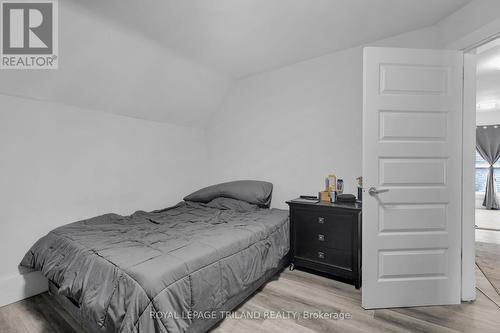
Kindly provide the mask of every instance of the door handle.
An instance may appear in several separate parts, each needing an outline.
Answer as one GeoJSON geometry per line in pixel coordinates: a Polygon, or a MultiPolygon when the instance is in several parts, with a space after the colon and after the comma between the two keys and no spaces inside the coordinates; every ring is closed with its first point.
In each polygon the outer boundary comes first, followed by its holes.
{"type": "Polygon", "coordinates": [[[374,187],[370,187],[368,191],[369,194],[373,196],[374,195],[376,195],[382,193],[387,192],[390,190],[388,189],[382,189],[378,190],[378,189],[374,187]]]}

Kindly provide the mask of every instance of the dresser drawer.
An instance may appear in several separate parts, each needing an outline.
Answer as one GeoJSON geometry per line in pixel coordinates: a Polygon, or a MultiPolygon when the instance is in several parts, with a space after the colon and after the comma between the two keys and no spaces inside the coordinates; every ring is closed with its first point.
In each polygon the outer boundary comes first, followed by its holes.
{"type": "Polygon", "coordinates": [[[352,237],[348,237],[353,234],[353,220],[358,216],[348,213],[330,213],[318,211],[313,211],[297,209],[293,217],[294,221],[295,234],[297,243],[302,243],[314,246],[320,246],[334,249],[347,250],[352,249],[352,237]]]}
{"type": "Polygon", "coordinates": [[[290,238],[291,270],[295,269],[295,266],[324,273],[344,281],[351,281],[358,290],[361,286],[361,226],[362,212],[360,203],[316,203],[298,199],[288,201],[290,208],[290,238]]]}
{"type": "Polygon", "coordinates": [[[316,246],[311,246],[304,244],[302,244],[296,248],[295,256],[301,258],[320,263],[333,266],[339,267],[350,270],[352,269],[352,250],[344,250],[334,249],[326,247],[316,246]]]}

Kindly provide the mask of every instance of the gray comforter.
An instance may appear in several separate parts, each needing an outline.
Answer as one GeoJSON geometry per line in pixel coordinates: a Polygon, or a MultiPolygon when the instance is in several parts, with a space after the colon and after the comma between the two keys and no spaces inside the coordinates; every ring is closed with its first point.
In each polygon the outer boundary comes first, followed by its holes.
{"type": "Polygon", "coordinates": [[[202,311],[217,311],[268,272],[274,269],[289,250],[288,211],[273,209],[261,209],[243,202],[220,198],[209,203],[182,202],[173,207],[148,213],[139,211],[129,216],[109,214],[77,222],[55,229],[35,243],[22,261],[22,266],[42,271],[45,276],[59,287],[59,293],[66,296],[79,306],[84,318],[104,332],[185,332],[204,330],[202,311]]]}

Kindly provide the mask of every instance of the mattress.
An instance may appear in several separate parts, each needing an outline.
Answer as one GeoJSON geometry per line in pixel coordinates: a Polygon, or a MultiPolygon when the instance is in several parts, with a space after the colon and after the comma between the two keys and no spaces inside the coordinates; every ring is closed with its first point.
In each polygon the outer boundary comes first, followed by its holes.
{"type": "Polygon", "coordinates": [[[220,205],[213,207],[208,204],[192,202],[183,202],[173,207],[152,212],[139,211],[129,216],[109,214],[77,222],[55,229],[35,243],[21,262],[22,266],[41,271],[57,289],[57,294],[74,303],[80,320],[92,331],[107,332],[203,332],[223,317],[224,312],[233,308],[280,268],[289,249],[289,230],[288,211],[256,208],[248,209],[223,209],[220,205]]]}

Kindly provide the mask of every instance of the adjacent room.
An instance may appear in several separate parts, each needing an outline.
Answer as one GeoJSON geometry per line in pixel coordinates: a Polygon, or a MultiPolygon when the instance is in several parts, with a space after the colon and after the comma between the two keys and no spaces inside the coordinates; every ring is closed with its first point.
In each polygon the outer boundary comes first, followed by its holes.
{"type": "Polygon", "coordinates": [[[496,292],[488,293],[494,298],[500,289],[500,207],[498,201],[500,185],[497,179],[499,164],[498,160],[499,156],[496,151],[500,151],[500,108],[498,95],[500,91],[500,39],[495,39],[475,49],[477,64],[476,130],[475,192],[476,256],[476,264],[480,271],[478,275],[483,275],[490,283],[496,292]]]}
{"type": "Polygon", "coordinates": [[[500,1],[494,0],[69,0],[2,0],[0,4],[0,177],[0,333],[105,333],[384,332],[497,332],[500,325],[500,157],[500,1]]]}

